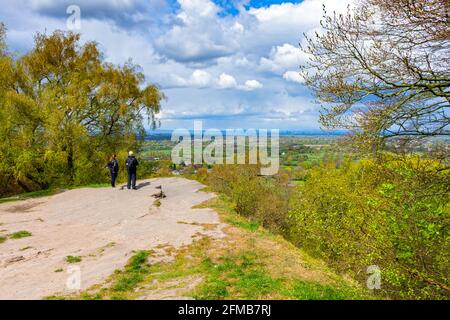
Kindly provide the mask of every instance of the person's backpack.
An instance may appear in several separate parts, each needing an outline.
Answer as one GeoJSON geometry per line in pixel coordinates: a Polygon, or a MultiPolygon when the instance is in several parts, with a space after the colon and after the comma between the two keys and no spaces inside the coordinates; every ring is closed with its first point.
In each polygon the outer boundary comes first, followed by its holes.
{"type": "Polygon", "coordinates": [[[118,172],[119,166],[118,162],[115,158],[115,160],[108,161],[107,166],[108,169],[112,172],[118,172]]]}
{"type": "Polygon", "coordinates": [[[118,172],[119,168],[119,164],[117,160],[116,159],[112,161],[112,168],[113,172],[118,172]]]}
{"type": "Polygon", "coordinates": [[[129,157],[127,160],[127,166],[129,170],[134,171],[136,170],[137,164],[137,159],[134,157],[129,157]]]}
{"type": "Polygon", "coordinates": [[[111,161],[111,166],[108,168],[113,172],[118,172],[119,170],[119,161],[116,160],[118,159],[115,159],[111,161]]]}

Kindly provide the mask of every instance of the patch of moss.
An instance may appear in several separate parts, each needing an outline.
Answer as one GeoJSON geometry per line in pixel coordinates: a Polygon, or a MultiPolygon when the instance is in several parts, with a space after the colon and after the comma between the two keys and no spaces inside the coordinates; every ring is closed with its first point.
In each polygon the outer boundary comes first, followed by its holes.
{"type": "Polygon", "coordinates": [[[82,258],[79,256],[67,256],[66,258],[66,262],[71,263],[77,263],[82,261],[82,258]]]}
{"type": "Polygon", "coordinates": [[[32,233],[28,231],[24,230],[20,231],[19,231],[12,234],[10,236],[11,239],[18,239],[26,237],[28,237],[32,236],[32,233]]]}

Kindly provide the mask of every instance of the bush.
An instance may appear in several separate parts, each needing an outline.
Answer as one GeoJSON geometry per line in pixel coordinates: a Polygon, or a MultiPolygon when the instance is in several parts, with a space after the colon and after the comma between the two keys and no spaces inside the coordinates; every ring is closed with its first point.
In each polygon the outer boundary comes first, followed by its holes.
{"type": "Polygon", "coordinates": [[[204,182],[207,178],[208,174],[208,169],[203,167],[197,169],[196,177],[200,182],[204,182]]]}
{"type": "Polygon", "coordinates": [[[427,160],[416,157],[401,158],[392,156],[385,156],[379,161],[364,160],[359,162],[345,161],[340,169],[330,165],[324,165],[311,169],[309,178],[304,185],[297,187],[290,202],[290,216],[291,220],[290,237],[294,243],[323,258],[340,271],[351,272],[364,283],[367,277],[366,272],[368,266],[375,265],[380,266],[382,279],[382,291],[391,297],[420,299],[449,297],[448,263],[449,259],[449,180],[450,176],[448,170],[444,170],[437,161],[427,160]]]}
{"type": "Polygon", "coordinates": [[[278,233],[285,233],[288,225],[287,220],[289,191],[287,187],[287,176],[283,175],[272,177],[262,177],[258,176],[259,170],[258,166],[245,165],[216,165],[206,180],[207,184],[215,191],[223,193],[230,197],[235,204],[235,208],[237,213],[250,218],[258,222],[265,227],[270,229],[278,233]]]}

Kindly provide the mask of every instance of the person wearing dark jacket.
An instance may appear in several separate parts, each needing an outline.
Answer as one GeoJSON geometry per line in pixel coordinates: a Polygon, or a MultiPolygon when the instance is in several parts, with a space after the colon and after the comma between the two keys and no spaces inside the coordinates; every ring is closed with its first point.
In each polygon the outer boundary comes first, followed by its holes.
{"type": "Polygon", "coordinates": [[[118,174],[119,168],[119,164],[116,158],[116,157],[115,153],[111,158],[107,165],[108,169],[110,170],[111,178],[111,185],[114,189],[115,185],[115,182],[118,174]]]}
{"type": "Polygon", "coordinates": [[[127,159],[126,160],[126,165],[128,176],[127,189],[133,188],[133,190],[136,190],[136,175],[137,167],[139,164],[132,151],[129,151],[129,155],[127,159]]]}

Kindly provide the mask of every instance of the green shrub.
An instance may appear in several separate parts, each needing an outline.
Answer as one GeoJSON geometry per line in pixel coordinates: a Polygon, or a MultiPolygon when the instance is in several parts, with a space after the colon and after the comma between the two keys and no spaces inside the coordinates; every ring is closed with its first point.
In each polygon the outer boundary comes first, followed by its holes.
{"type": "Polygon", "coordinates": [[[214,191],[221,192],[230,197],[235,204],[235,208],[237,213],[255,220],[263,226],[279,233],[284,233],[288,229],[287,220],[289,192],[287,185],[287,180],[286,176],[281,175],[269,178],[258,176],[259,170],[258,166],[232,165],[216,165],[206,180],[214,191]]]}
{"type": "Polygon", "coordinates": [[[212,190],[226,194],[234,204],[238,213],[284,236],[296,245],[321,258],[340,272],[350,273],[365,286],[368,277],[367,268],[376,264],[381,270],[381,289],[379,293],[393,298],[416,299],[434,299],[449,298],[449,274],[450,248],[448,227],[450,215],[450,171],[439,162],[415,156],[403,157],[385,154],[377,160],[355,160],[350,158],[337,161],[327,160],[306,170],[303,183],[292,188],[288,187],[286,177],[281,173],[273,177],[259,177],[258,166],[216,165],[205,180],[212,190]]]}
{"type": "Polygon", "coordinates": [[[28,231],[22,230],[23,231],[19,231],[12,234],[10,236],[11,239],[18,239],[26,237],[29,237],[33,235],[28,231]]]}
{"type": "Polygon", "coordinates": [[[364,283],[367,277],[366,271],[368,266],[375,265],[381,267],[382,291],[391,297],[423,299],[432,298],[448,298],[449,276],[448,272],[449,250],[449,180],[450,176],[448,170],[442,170],[438,162],[417,157],[400,158],[391,156],[386,156],[378,162],[365,160],[357,163],[346,161],[339,170],[329,165],[312,168],[311,175],[304,185],[297,187],[291,199],[291,219],[290,238],[296,244],[323,258],[340,271],[351,272],[364,283]]]}
{"type": "Polygon", "coordinates": [[[71,263],[77,263],[82,261],[82,258],[79,256],[67,256],[66,258],[66,262],[71,263]]]}

